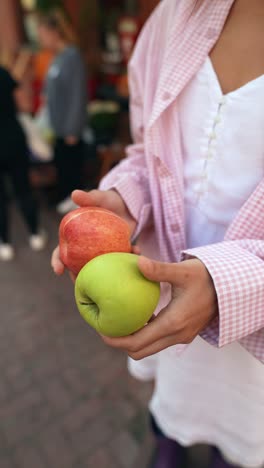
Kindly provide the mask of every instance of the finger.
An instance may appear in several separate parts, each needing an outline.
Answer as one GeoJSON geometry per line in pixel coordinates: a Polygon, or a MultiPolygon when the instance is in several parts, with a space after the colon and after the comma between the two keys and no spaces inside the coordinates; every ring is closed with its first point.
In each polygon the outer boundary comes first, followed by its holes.
{"type": "Polygon", "coordinates": [[[52,265],[54,273],[59,276],[60,276],[64,273],[65,269],[65,268],[62,262],[60,261],[55,261],[57,262],[52,265]]]}
{"type": "Polygon", "coordinates": [[[179,344],[180,344],[180,334],[179,336],[178,334],[163,338],[154,343],[147,347],[137,352],[131,353],[129,353],[129,355],[132,359],[136,360],[140,360],[147,357],[160,352],[174,345],[179,344]]]}
{"type": "Polygon", "coordinates": [[[140,255],[141,252],[139,247],[137,245],[133,245],[132,248],[132,252],[137,255],[140,255]]]}
{"type": "Polygon", "coordinates": [[[60,259],[59,252],[59,246],[53,251],[51,259],[51,265],[54,271],[57,275],[61,275],[63,274],[65,269],[64,265],[60,259]]]}
{"type": "Polygon", "coordinates": [[[140,270],[146,278],[153,281],[162,282],[166,282],[180,285],[183,281],[184,277],[182,265],[174,263],[166,263],[154,261],[143,256],[139,258],[138,265],[140,270]]]}
{"type": "Polygon", "coordinates": [[[102,206],[106,196],[105,192],[97,190],[93,190],[89,192],[87,192],[79,190],[76,190],[72,192],[72,200],[78,205],[82,207],[83,206],[98,206],[98,207],[102,206]]]}
{"type": "Polygon", "coordinates": [[[170,283],[176,286],[184,286],[190,275],[190,268],[188,268],[188,262],[174,263],[169,263],[157,262],[143,256],[139,258],[138,265],[140,270],[146,278],[151,279],[149,280],[165,283],[170,283]]]}
{"type": "Polygon", "coordinates": [[[75,283],[77,277],[78,276],[73,273],[74,272],[69,271],[69,275],[73,283],[75,283]]]}
{"type": "Polygon", "coordinates": [[[114,338],[102,336],[103,341],[110,346],[116,348],[122,349],[128,352],[137,352],[145,348],[155,342],[167,336],[175,333],[171,331],[170,323],[167,319],[168,307],[160,312],[156,318],[147,325],[137,332],[132,335],[126,336],[127,337],[114,338]]]}

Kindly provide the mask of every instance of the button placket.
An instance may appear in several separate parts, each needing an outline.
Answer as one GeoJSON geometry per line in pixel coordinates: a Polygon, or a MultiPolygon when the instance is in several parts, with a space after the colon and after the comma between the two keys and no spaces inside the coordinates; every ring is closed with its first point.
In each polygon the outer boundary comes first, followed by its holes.
{"type": "Polygon", "coordinates": [[[197,197],[198,204],[206,191],[208,179],[208,166],[211,160],[213,159],[215,151],[217,139],[217,126],[221,123],[222,119],[221,116],[223,109],[227,102],[227,96],[222,96],[218,103],[218,105],[215,117],[212,116],[213,121],[211,127],[206,127],[205,133],[207,140],[207,144],[205,149],[204,145],[202,150],[203,154],[204,162],[202,170],[200,186],[196,189],[197,197]]]}

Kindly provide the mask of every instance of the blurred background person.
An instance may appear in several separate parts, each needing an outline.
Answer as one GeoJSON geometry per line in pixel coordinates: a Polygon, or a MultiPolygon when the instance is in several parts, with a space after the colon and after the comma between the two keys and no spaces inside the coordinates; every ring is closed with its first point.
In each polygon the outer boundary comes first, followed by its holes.
{"type": "Polygon", "coordinates": [[[87,99],[85,66],[79,50],[78,50],[76,37],[73,29],[63,12],[59,10],[54,10],[46,15],[42,15],[39,19],[38,30],[38,37],[41,46],[53,52],[55,57],[49,69],[44,90],[44,101],[55,137],[54,161],[57,169],[58,185],[58,200],[57,211],[63,214],[72,208],[72,202],[69,196],[74,189],[81,186],[81,176],[83,160],[83,149],[82,134],[85,126],[87,99]]]}
{"type": "Polygon", "coordinates": [[[0,260],[5,261],[12,260],[15,252],[10,239],[9,225],[8,206],[9,193],[7,187],[7,181],[11,185],[19,207],[27,225],[29,232],[29,243],[31,248],[36,251],[41,250],[45,247],[46,241],[46,234],[39,230],[39,219],[37,205],[33,195],[29,180],[29,164],[28,149],[25,134],[17,118],[17,112],[20,111],[30,112],[30,102],[20,82],[27,66],[30,58],[27,52],[21,52],[13,68],[13,72],[9,72],[6,67],[0,66],[0,139],[1,143],[0,160],[0,260]]]}

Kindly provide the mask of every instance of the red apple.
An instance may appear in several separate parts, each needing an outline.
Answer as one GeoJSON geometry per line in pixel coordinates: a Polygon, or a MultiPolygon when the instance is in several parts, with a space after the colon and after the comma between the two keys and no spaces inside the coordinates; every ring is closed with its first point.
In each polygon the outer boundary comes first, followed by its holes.
{"type": "Polygon", "coordinates": [[[60,257],[65,266],[74,273],[78,274],[82,267],[93,258],[106,253],[117,252],[131,252],[130,233],[129,226],[124,220],[114,213],[108,210],[97,207],[85,207],[74,210],[69,213],[62,219],[59,230],[60,257]]]}

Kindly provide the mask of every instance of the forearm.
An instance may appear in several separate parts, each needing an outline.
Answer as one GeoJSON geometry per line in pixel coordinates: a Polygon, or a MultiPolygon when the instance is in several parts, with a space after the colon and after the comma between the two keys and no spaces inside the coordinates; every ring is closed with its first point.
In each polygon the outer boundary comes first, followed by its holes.
{"type": "Polygon", "coordinates": [[[124,201],[131,215],[136,220],[136,228],[133,237],[137,237],[140,232],[151,222],[152,215],[151,200],[150,192],[148,182],[146,175],[146,169],[141,145],[133,145],[129,149],[134,148],[134,155],[128,157],[111,171],[100,183],[100,190],[106,190],[113,189],[117,191],[124,201]]]}

